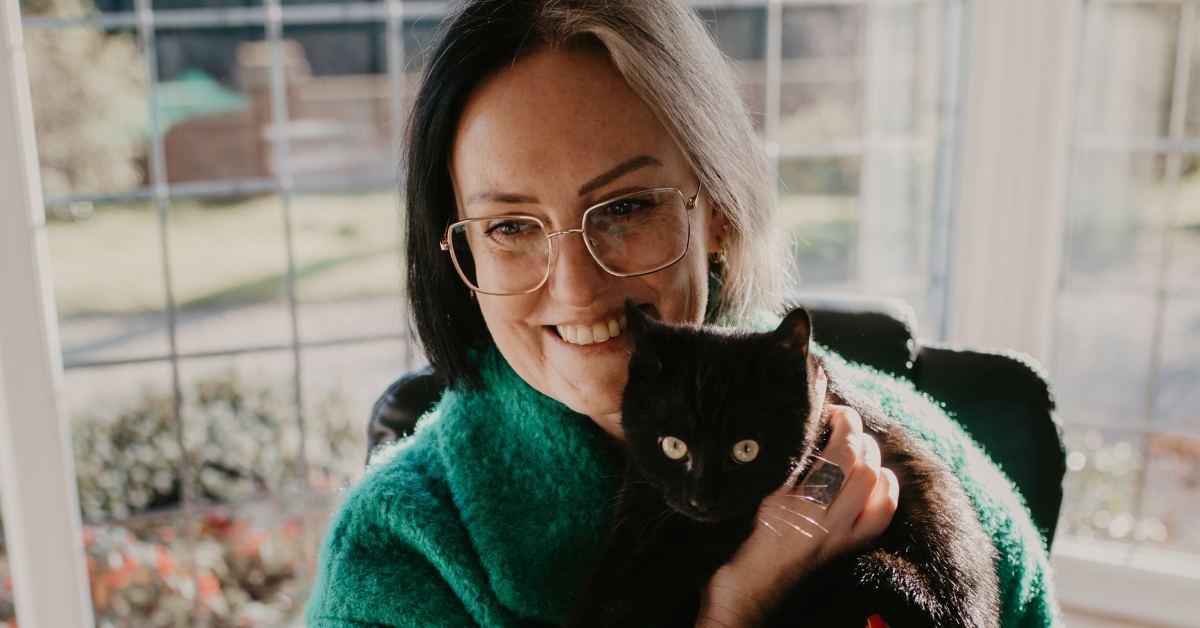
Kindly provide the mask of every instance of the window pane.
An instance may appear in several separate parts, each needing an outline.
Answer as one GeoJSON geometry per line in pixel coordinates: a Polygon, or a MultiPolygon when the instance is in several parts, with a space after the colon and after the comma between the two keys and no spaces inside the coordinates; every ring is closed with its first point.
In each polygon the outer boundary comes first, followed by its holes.
{"type": "Polygon", "coordinates": [[[765,70],[766,10],[761,7],[720,9],[697,9],[720,49],[730,60],[735,75],[740,83],[744,102],[751,113],[756,130],[762,131],[765,118],[765,70]]]}
{"type": "Polygon", "coordinates": [[[808,159],[781,159],[779,163],[780,187],[780,205],[784,221],[791,231],[801,286],[805,289],[850,289],[856,276],[858,236],[860,160],[855,157],[808,159]]]}
{"type": "Polygon", "coordinates": [[[1141,425],[1145,412],[1144,408],[1154,322],[1154,295],[1138,293],[1066,291],[1060,294],[1058,304],[1057,349],[1054,380],[1060,415],[1066,423],[1080,425],[1113,425],[1133,428],[1141,425]]]}
{"type": "Polygon", "coordinates": [[[1172,258],[1169,272],[1168,285],[1174,288],[1200,293],[1200,155],[1184,155],[1183,160],[1181,177],[1176,204],[1176,221],[1172,230],[1172,258]]]}
{"type": "Polygon", "coordinates": [[[186,521],[182,516],[172,516],[140,518],[110,525],[97,525],[84,527],[84,544],[97,626],[128,626],[132,628],[185,628],[193,625],[196,591],[186,521]]]}
{"type": "Polygon", "coordinates": [[[197,501],[222,502],[304,488],[301,474],[301,436],[297,418],[293,355],[290,350],[181,361],[183,440],[188,457],[192,494],[197,501]]]}
{"type": "MultiPolygon", "coordinates": [[[[269,131],[272,120],[269,90],[270,53],[264,41],[264,28],[257,26],[231,28],[161,29],[156,34],[159,81],[159,126],[163,136],[168,181],[173,184],[217,180],[267,177],[272,171],[272,145],[269,131]]],[[[307,62],[292,44],[283,48],[284,64],[290,77],[309,74],[307,62]]]]}
{"type": "Polygon", "coordinates": [[[865,43],[865,8],[856,6],[787,8],[783,10],[780,121],[780,142],[819,142],[827,140],[862,136],[862,111],[863,47],[865,43]]]}
{"type": "Polygon", "coordinates": [[[175,414],[170,363],[163,361],[140,364],[72,369],[65,372],[65,385],[81,511],[85,521],[99,521],[129,516],[144,511],[178,507],[181,503],[181,485],[179,481],[180,452],[175,414]]]}
{"type": "Polygon", "coordinates": [[[396,172],[393,135],[397,130],[392,123],[402,124],[392,113],[385,41],[385,29],[383,23],[323,25],[288,25],[282,31],[291,52],[305,60],[311,71],[307,74],[288,72],[288,121],[290,175],[297,178],[319,175],[358,175],[374,173],[387,180],[396,172]]]}
{"type": "Polygon", "coordinates": [[[169,346],[165,317],[166,295],[159,217],[152,203],[87,203],[48,210],[47,215],[47,232],[64,361],[68,368],[75,364],[103,361],[168,356],[169,346]]]}
{"type": "Polygon", "coordinates": [[[1128,289],[1157,286],[1160,267],[1164,214],[1164,156],[1155,154],[1081,150],[1076,152],[1071,193],[1067,210],[1067,257],[1064,261],[1069,281],[1084,282],[1088,285],[1122,286],[1128,289]]]}
{"type": "Polygon", "coordinates": [[[401,334],[403,327],[402,266],[398,201],[394,193],[390,191],[338,196],[296,196],[292,203],[293,229],[297,270],[298,324],[302,341],[308,343],[353,338],[401,334]]]}
{"type": "Polygon", "coordinates": [[[931,157],[933,142],[939,128],[941,109],[943,6],[942,2],[920,2],[916,3],[879,3],[871,5],[867,13],[864,79],[866,83],[868,106],[865,134],[894,137],[927,136],[929,145],[918,148],[931,157]]]}
{"type": "Polygon", "coordinates": [[[1058,535],[1071,535],[1085,541],[1096,539],[1129,540],[1139,523],[1135,518],[1137,506],[1137,488],[1143,466],[1141,437],[1130,431],[1071,428],[1065,431],[1064,438],[1068,455],[1068,471],[1064,481],[1064,501],[1057,530],[1058,535]]]}
{"type": "Polygon", "coordinates": [[[1200,439],[1200,342],[1200,298],[1194,297],[1175,297],[1167,299],[1164,312],[1161,353],[1158,376],[1155,427],[1161,430],[1191,435],[1200,439]]]}
{"type": "Polygon", "coordinates": [[[388,341],[343,346],[306,349],[301,353],[305,411],[306,444],[310,486],[319,490],[337,489],[346,482],[360,477],[365,463],[367,426],[373,406],[390,384],[411,370],[407,361],[407,348],[402,342],[388,341]]]}
{"type": "Polygon", "coordinates": [[[287,258],[282,201],[277,195],[222,200],[175,199],[171,202],[168,224],[169,258],[173,292],[178,309],[177,342],[181,354],[291,344],[291,321],[287,301],[287,258]]]}
{"type": "Polygon", "coordinates": [[[197,583],[201,620],[216,626],[298,626],[302,622],[304,605],[311,587],[321,536],[328,523],[328,515],[335,503],[331,496],[318,495],[304,500],[275,500],[207,510],[195,520],[197,583]]]}
{"type": "Polygon", "coordinates": [[[1081,53],[1082,64],[1076,99],[1076,125],[1084,140],[1093,136],[1120,138],[1135,136],[1165,137],[1167,133],[1180,10],[1178,2],[1167,3],[1092,3],[1087,6],[1081,53]]]}
{"type": "Polygon", "coordinates": [[[135,34],[127,29],[109,32],[99,28],[76,27],[59,29],[26,28],[24,33],[43,192],[49,201],[68,196],[128,191],[145,185],[148,180],[147,144],[150,128],[145,89],[145,67],[135,34]]]}
{"type": "Polygon", "coordinates": [[[1200,463],[1200,439],[1166,434],[1157,434],[1150,438],[1149,446],[1145,495],[1143,499],[1144,516],[1133,530],[1134,540],[1175,550],[1200,553],[1200,526],[1195,525],[1200,519],[1200,463]]]}
{"type": "MultiPolygon", "coordinates": [[[[923,294],[928,286],[931,248],[935,174],[935,163],[930,154],[901,149],[872,151],[864,157],[865,170],[860,195],[858,284],[861,291],[878,294],[901,295],[923,294]]],[[[920,311],[926,299],[922,296],[908,302],[920,311]]]]}

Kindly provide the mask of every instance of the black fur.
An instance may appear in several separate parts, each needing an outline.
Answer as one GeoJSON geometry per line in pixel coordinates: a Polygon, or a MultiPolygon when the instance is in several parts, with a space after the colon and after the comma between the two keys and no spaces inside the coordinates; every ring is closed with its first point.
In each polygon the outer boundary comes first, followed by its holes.
{"type": "MultiPolygon", "coordinates": [[[[782,485],[798,464],[807,467],[828,436],[828,427],[817,412],[814,386],[819,360],[809,352],[810,318],[802,308],[792,311],[775,332],[757,334],[694,326],[672,327],[654,321],[627,302],[627,315],[636,346],[623,402],[623,424],[630,460],[608,543],[566,625],[575,626],[691,625],[696,617],[700,590],[758,525],[756,513],[761,500],[782,485]],[[731,455],[734,444],[748,438],[760,444],[757,458],[741,465],[731,455]],[[672,461],[662,452],[661,437],[678,437],[688,445],[688,457],[672,461]]],[[[835,559],[782,588],[783,593],[763,624],[864,628],[870,615],[879,614],[891,627],[992,628],[999,626],[995,550],[953,473],[930,450],[857,391],[843,388],[831,374],[826,402],[850,405],[862,415],[865,428],[880,444],[883,465],[895,473],[900,483],[899,507],[887,531],[869,547],[835,559]]]]}

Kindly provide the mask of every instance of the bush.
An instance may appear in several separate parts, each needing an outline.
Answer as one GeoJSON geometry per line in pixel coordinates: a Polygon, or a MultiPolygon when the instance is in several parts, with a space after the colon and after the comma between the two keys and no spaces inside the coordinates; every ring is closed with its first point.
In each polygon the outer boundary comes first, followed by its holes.
{"type": "Polygon", "coordinates": [[[361,424],[347,420],[348,402],[336,391],[311,404],[306,418],[307,456],[301,456],[300,429],[296,422],[293,387],[249,380],[234,371],[198,379],[183,394],[180,410],[182,428],[175,426],[172,393],[152,387],[131,398],[99,401],[74,418],[72,428],[80,502],[85,519],[122,518],[138,512],[175,506],[182,502],[181,452],[186,455],[186,470],[196,501],[224,502],[257,494],[302,489],[301,473],[307,468],[309,486],[326,491],[351,479],[362,468],[364,449],[361,424]]]}

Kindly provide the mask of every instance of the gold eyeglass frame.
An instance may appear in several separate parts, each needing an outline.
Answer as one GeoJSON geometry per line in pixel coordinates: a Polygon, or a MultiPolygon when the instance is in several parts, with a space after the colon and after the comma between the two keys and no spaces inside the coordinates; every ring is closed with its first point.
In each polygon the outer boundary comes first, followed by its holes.
{"type": "Polygon", "coordinates": [[[593,211],[628,198],[659,192],[675,192],[684,202],[688,232],[684,250],[676,259],[652,270],[634,273],[620,273],[608,268],[598,257],[587,237],[582,237],[586,247],[594,261],[605,271],[614,276],[621,277],[634,277],[646,275],[666,269],[682,260],[690,248],[690,212],[696,205],[703,184],[699,184],[695,193],[691,198],[684,197],[681,191],[675,188],[657,188],[637,191],[600,202],[587,208],[584,213],[580,228],[551,232],[542,220],[532,216],[507,214],[468,219],[455,222],[448,225],[440,242],[440,250],[449,252],[457,272],[466,285],[477,293],[496,296],[517,296],[537,291],[548,281],[556,255],[553,238],[562,235],[576,233],[585,236],[584,227],[587,223],[588,217],[593,211]],[[484,291],[473,285],[466,277],[449,242],[449,236],[452,230],[462,225],[479,221],[504,219],[507,218],[535,221],[546,232],[549,250],[546,269],[542,280],[534,287],[523,292],[507,293],[496,293],[484,291]]]}

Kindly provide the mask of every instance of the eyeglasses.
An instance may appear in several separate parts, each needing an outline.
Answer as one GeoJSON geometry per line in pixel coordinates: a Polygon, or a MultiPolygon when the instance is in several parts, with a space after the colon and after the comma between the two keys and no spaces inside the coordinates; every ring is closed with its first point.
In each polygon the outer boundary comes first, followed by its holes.
{"type": "Polygon", "coordinates": [[[690,235],[689,211],[695,207],[700,186],[690,199],[674,188],[659,188],[628,194],[597,204],[585,210],[581,228],[550,232],[543,221],[530,216],[506,215],[467,219],[449,225],[441,242],[441,249],[449,252],[460,276],[471,289],[482,294],[506,296],[530,293],[540,288],[548,279],[555,255],[554,238],[565,234],[580,233],[592,257],[606,272],[619,277],[634,277],[662,270],[680,261],[688,250],[690,235]]]}

